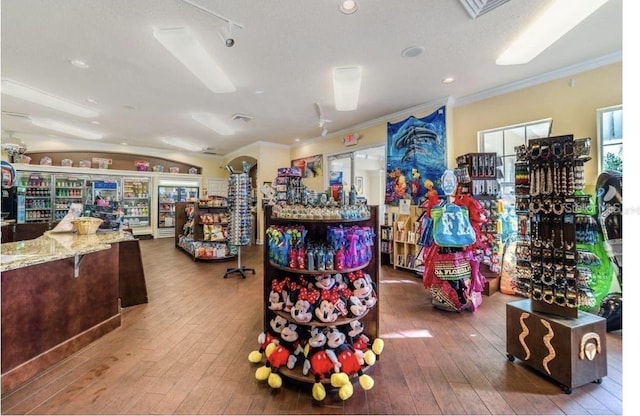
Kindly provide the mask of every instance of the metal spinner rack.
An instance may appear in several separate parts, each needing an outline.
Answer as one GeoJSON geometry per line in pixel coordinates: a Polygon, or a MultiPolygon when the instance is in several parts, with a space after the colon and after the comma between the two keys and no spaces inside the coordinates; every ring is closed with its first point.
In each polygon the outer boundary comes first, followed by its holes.
{"type": "Polygon", "coordinates": [[[238,247],[237,263],[237,267],[233,268],[228,268],[224,276],[225,279],[235,273],[241,274],[242,278],[246,278],[245,272],[251,271],[255,275],[255,269],[243,266],[241,262],[241,247],[249,244],[251,239],[250,236],[251,229],[250,222],[251,215],[249,206],[250,184],[250,179],[247,173],[231,173],[228,184],[228,201],[230,212],[229,237],[229,243],[238,247]]]}

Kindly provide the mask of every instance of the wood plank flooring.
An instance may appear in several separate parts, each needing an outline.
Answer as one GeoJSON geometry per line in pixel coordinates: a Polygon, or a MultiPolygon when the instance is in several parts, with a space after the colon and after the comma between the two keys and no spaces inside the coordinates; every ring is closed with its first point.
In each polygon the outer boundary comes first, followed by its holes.
{"type": "Polygon", "coordinates": [[[196,262],[174,246],[172,238],[140,241],[150,303],[124,309],[121,326],[13,392],[3,395],[0,405],[3,414],[401,414],[483,414],[491,415],[514,414],[621,415],[622,411],[622,336],[620,331],[607,334],[608,374],[600,385],[593,383],[574,389],[572,394],[564,394],[559,386],[517,360],[512,363],[506,359],[505,304],[518,298],[498,293],[486,298],[476,313],[452,313],[434,309],[420,279],[407,272],[382,266],[379,291],[380,327],[385,348],[377,364],[368,373],[376,380],[373,389],[365,392],[354,382],[354,395],[344,402],[332,391],[321,404],[312,399],[309,385],[286,382],[282,389],[274,390],[255,379],[254,372],[258,365],[248,362],[248,353],[257,348],[257,337],[262,329],[262,246],[244,247],[242,254],[243,265],[255,268],[257,273],[242,280],[237,274],[223,280],[225,269],[237,266],[236,260],[219,263],[196,262]]]}

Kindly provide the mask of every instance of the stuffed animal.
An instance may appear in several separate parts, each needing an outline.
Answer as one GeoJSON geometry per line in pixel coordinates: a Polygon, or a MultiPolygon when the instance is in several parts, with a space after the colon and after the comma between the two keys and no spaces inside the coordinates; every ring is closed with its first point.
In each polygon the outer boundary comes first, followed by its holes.
{"type": "Polygon", "coordinates": [[[301,288],[298,292],[292,293],[292,298],[295,302],[291,310],[291,316],[296,322],[307,323],[313,319],[314,306],[320,296],[319,292],[313,288],[301,288]]]}
{"type": "Polygon", "coordinates": [[[267,360],[265,365],[257,369],[255,375],[257,380],[263,381],[267,380],[270,387],[279,389],[282,385],[282,378],[277,372],[281,367],[286,365],[288,369],[293,369],[297,361],[298,357],[303,351],[303,347],[297,325],[293,323],[287,323],[282,330],[280,337],[280,341],[277,346],[268,353],[267,360]]]}
{"type": "Polygon", "coordinates": [[[330,274],[324,274],[320,275],[316,275],[315,278],[315,286],[320,290],[329,290],[333,288],[336,282],[336,279],[330,274]]]}
{"type": "Polygon", "coordinates": [[[340,300],[340,296],[337,290],[326,290],[326,289],[321,292],[321,296],[320,301],[315,310],[315,314],[319,321],[327,323],[334,322],[338,319],[338,314],[339,310],[337,305],[340,300]]]}
{"type": "Polygon", "coordinates": [[[371,276],[361,270],[359,270],[353,273],[349,273],[348,277],[353,286],[353,294],[359,298],[369,308],[374,307],[377,302],[377,298],[371,276]]]}
{"type": "Polygon", "coordinates": [[[384,341],[380,338],[376,338],[370,345],[370,339],[364,333],[364,326],[360,320],[354,320],[349,323],[345,329],[349,337],[349,342],[354,348],[363,352],[363,356],[364,362],[368,365],[373,365],[379,355],[380,355],[384,348],[384,341]]]}
{"type": "Polygon", "coordinates": [[[289,278],[286,278],[282,280],[272,279],[271,290],[269,295],[268,304],[268,309],[275,311],[279,310],[283,310],[285,307],[285,302],[288,297],[287,287],[289,282],[289,278]]]}
{"type": "Polygon", "coordinates": [[[335,285],[339,290],[343,290],[348,288],[348,283],[346,277],[342,274],[337,272],[334,276],[335,281],[335,285]]]}
{"type": "Polygon", "coordinates": [[[360,317],[364,315],[369,309],[366,304],[364,304],[360,298],[352,294],[349,298],[349,311],[353,317],[360,317]]]}
{"type": "Polygon", "coordinates": [[[331,377],[331,382],[332,386],[339,388],[338,395],[343,400],[348,399],[353,393],[353,387],[349,379],[351,375],[358,374],[359,383],[364,390],[370,390],[374,384],[374,380],[368,375],[364,374],[362,368],[363,356],[363,352],[355,349],[352,345],[345,342],[347,336],[335,327],[331,327],[327,329],[327,344],[328,349],[333,350],[337,359],[340,363],[340,373],[334,373],[331,377]]]}
{"type": "Polygon", "coordinates": [[[278,345],[280,338],[280,334],[287,323],[287,320],[277,315],[272,319],[270,321],[270,327],[267,331],[263,332],[258,336],[259,350],[255,350],[250,353],[248,357],[250,362],[257,363],[261,361],[264,353],[271,344],[278,345]]]}
{"type": "Polygon", "coordinates": [[[340,364],[334,352],[325,348],[327,339],[325,333],[319,327],[313,327],[310,332],[304,351],[305,360],[303,366],[303,374],[308,375],[310,371],[314,377],[314,384],[312,388],[312,395],[315,400],[322,401],[326,396],[326,391],[320,379],[327,378],[333,373],[339,371],[340,364]]]}

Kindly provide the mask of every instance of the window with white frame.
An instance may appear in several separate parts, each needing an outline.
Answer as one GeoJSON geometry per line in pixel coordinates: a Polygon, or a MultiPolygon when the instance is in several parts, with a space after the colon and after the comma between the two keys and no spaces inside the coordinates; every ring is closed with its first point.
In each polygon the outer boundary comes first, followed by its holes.
{"type": "Polygon", "coordinates": [[[552,120],[551,118],[483,131],[479,131],[479,152],[495,152],[502,163],[502,168],[498,170],[498,181],[501,185],[501,194],[506,207],[514,205],[515,185],[515,160],[516,162],[515,147],[527,144],[529,139],[549,137],[551,132],[552,120]]]}
{"type": "Polygon", "coordinates": [[[597,119],[598,125],[599,161],[600,171],[617,171],[622,173],[623,151],[622,114],[622,105],[600,109],[597,111],[598,115],[597,119]]]}

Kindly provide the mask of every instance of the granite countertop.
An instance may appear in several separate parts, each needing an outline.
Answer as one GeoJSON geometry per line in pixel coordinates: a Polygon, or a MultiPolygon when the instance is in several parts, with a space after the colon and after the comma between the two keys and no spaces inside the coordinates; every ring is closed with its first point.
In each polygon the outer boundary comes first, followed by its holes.
{"type": "Polygon", "coordinates": [[[132,234],[124,231],[102,232],[92,235],[78,235],[72,232],[54,233],[50,231],[35,239],[2,244],[0,245],[1,259],[0,271],[5,271],[76,256],[98,251],[109,249],[113,243],[124,241],[136,240],[132,234]]]}

